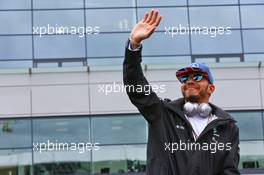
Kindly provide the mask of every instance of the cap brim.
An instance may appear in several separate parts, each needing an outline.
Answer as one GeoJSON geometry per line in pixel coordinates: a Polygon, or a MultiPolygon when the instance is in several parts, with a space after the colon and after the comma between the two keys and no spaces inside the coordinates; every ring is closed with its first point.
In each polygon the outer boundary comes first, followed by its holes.
{"type": "Polygon", "coordinates": [[[199,68],[196,68],[186,67],[184,68],[183,68],[177,71],[176,73],[176,77],[178,78],[183,76],[194,72],[198,72],[208,74],[199,68]]]}

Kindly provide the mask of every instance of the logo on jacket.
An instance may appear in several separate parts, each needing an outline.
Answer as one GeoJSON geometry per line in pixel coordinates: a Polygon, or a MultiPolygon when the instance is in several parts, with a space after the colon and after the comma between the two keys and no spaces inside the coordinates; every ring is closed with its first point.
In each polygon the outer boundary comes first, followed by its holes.
{"type": "Polygon", "coordinates": [[[184,130],[186,128],[182,125],[176,125],[176,128],[184,130]]]}
{"type": "Polygon", "coordinates": [[[220,136],[218,133],[217,127],[215,127],[214,126],[213,131],[212,141],[216,143],[218,142],[216,138],[219,138],[220,136]]]}

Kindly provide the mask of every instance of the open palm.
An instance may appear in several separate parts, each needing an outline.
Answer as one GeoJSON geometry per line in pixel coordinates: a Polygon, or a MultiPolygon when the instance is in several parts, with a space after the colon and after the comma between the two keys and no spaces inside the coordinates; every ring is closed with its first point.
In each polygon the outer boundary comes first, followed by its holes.
{"type": "Polygon", "coordinates": [[[151,36],[151,35],[155,30],[157,26],[158,26],[160,22],[162,17],[160,15],[159,17],[158,11],[151,10],[151,12],[149,13],[147,12],[142,20],[135,25],[131,33],[130,38],[132,44],[135,45],[139,45],[141,41],[151,36]]]}

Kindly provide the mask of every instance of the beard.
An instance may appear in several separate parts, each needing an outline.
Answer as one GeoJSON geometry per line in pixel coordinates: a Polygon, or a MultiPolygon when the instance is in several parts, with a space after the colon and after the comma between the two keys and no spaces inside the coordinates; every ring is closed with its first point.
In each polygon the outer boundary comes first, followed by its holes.
{"type": "Polygon", "coordinates": [[[191,95],[187,97],[184,93],[183,94],[185,101],[187,101],[193,103],[198,103],[200,98],[199,97],[198,95],[191,95]]]}
{"type": "Polygon", "coordinates": [[[203,100],[206,95],[206,92],[208,88],[208,85],[206,88],[201,90],[198,95],[191,95],[187,96],[186,93],[182,92],[182,94],[186,102],[189,101],[187,102],[195,103],[199,103],[201,100],[202,98],[203,100]]]}

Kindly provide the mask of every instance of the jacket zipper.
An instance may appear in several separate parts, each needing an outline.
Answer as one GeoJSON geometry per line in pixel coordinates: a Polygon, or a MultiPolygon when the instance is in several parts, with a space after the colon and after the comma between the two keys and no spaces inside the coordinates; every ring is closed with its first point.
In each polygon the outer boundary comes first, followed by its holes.
{"type": "Polygon", "coordinates": [[[198,137],[195,142],[198,142],[201,137],[205,135],[212,129],[217,126],[223,125],[227,123],[229,122],[227,121],[232,121],[234,120],[227,118],[229,119],[216,119],[208,124],[202,132],[198,137]]]}
{"type": "Polygon", "coordinates": [[[191,130],[191,137],[194,142],[195,140],[195,136],[194,138],[193,133],[195,133],[195,132],[191,124],[186,118],[185,115],[183,119],[187,125],[191,130]]]}

